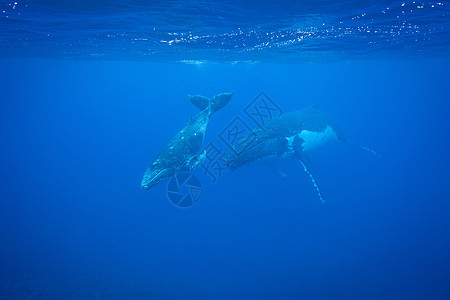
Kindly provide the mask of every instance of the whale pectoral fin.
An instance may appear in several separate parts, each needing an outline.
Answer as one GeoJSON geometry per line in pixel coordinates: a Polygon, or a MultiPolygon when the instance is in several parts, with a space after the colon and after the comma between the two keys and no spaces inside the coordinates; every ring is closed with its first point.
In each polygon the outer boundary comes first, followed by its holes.
{"type": "Polygon", "coordinates": [[[305,171],[310,177],[315,188],[322,203],[325,203],[325,201],[323,198],[319,187],[312,172],[311,173],[311,168],[308,167],[304,160],[299,159],[299,160],[303,166],[305,171]]]}
{"type": "Polygon", "coordinates": [[[281,177],[285,179],[286,177],[287,179],[287,174],[283,171],[277,167],[273,167],[272,170],[273,170],[281,177]]]}
{"type": "Polygon", "coordinates": [[[352,145],[367,151],[371,153],[380,159],[382,159],[382,158],[378,153],[373,150],[369,148],[356,143],[351,141],[345,140],[344,142],[348,144],[352,145]]]}
{"type": "Polygon", "coordinates": [[[294,144],[294,151],[295,155],[298,159],[304,168],[304,171],[308,174],[311,179],[314,186],[322,203],[326,202],[325,201],[322,196],[320,189],[313,174],[312,170],[311,165],[308,159],[304,154],[301,148],[300,149],[300,144],[296,143],[298,144],[294,144]]]}
{"type": "Polygon", "coordinates": [[[189,171],[197,167],[198,166],[205,160],[206,156],[206,151],[205,149],[202,153],[197,156],[192,157],[189,161],[186,161],[183,167],[184,172],[185,171],[189,171]]]}

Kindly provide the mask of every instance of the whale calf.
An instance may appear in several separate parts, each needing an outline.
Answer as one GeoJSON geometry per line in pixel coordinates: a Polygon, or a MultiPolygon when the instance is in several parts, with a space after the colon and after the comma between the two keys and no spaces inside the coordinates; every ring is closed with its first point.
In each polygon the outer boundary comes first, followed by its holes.
{"type": "Polygon", "coordinates": [[[206,157],[206,151],[199,153],[202,147],[205,134],[210,118],[214,113],[224,107],[230,101],[234,94],[235,93],[223,93],[215,96],[211,99],[203,96],[189,96],[190,101],[202,111],[194,117],[192,117],[182,130],[177,133],[155,158],[150,166],[146,171],[141,182],[141,187],[145,189],[150,188],[182,171],[189,171],[200,165],[206,157]]]}
{"type": "Polygon", "coordinates": [[[320,200],[324,202],[321,192],[312,171],[309,161],[304,153],[331,142],[336,141],[350,143],[369,151],[378,156],[374,151],[365,147],[347,141],[337,124],[319,109],[317,105],[313,105],[301,110],[285,113],[270,120],[263,126],[252,130],[252,132],[239,141],[233,149],[233,152],[227,158],[227,162],[228,166],[231,170],[235,170],[246,164],[262,159],[271,158],[294,158],[298,159],[307,173],[310,177],[317,191],[320,200]]]}

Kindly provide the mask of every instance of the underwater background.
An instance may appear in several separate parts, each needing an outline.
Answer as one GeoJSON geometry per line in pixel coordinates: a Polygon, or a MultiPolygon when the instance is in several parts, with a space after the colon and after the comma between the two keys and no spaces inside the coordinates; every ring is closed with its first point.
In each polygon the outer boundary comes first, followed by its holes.
{"type": "Polygon", "coordinates": [[[450,160],[449,156],[450,68],[450,3],[435,1],[240,1],[0,1],[0,299],[450,299],[450,160]],[[213,141],[226,152],[219,135],[237,116],[253,127],[244,110],[263,92],[286,113],[316,104],[340,125],[348,140],[375,150],[381,158],[345,142],[326,145],[308,155],[326,203],[322,204],[310,179],[298,161],[282,162],[276,167],[288,176],[284,177],[268,166],[253,164],[221,174],[215,181],[198,168],[192,172],[201,182],[202,194],[195,206],[180,209],[167,199],[167,181],[147,191],[140,188],[141,176],[161,149],[199,110],[189,102],[188,94],[211,96],[232,90],[236,93],[229,104],[213,116],[207,130],[205,144],[213,141]]]}

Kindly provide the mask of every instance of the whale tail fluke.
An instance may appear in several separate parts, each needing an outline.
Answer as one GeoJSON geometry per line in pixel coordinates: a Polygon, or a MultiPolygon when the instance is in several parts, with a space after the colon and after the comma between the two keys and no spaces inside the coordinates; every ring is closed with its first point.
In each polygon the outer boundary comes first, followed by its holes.
{"type": "Polygon", "coordinates": [[[198,108],[203,111],[204,110],[209,108],[210,110],[210,115],[214,114],[217,111],[224,107],[231,99],[234,95],[234,91],[229,93],[222,93],[215,96],[211,99],[204,96],[196,95],[193,96],[189,95],[189,98],[192,103],[198,108]]]}

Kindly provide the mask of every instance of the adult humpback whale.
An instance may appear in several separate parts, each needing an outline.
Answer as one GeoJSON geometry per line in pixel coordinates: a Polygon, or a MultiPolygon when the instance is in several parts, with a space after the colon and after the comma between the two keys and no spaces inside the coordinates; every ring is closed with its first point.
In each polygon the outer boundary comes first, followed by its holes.
{"type": "Polygon", "coordinates": [[[191,102],[201,110],[195,117],[191,118],[185,127],[173,137],[164,149],[159,153],[145,173],[142,179],[141,187],[145,189],[149,189],[162,181],[175,175],[179,172],[191,170],[201,164],[206,156],[206,150],[202,153],[198,153],[202,148],[205,133],[210,117],[217,111],[224,107],[233,97],[234,93],[223,93],[215,96],[211,99],[203,96],[189,96],[191,102]]]}
{"type": "Polygon", "coordinates": [[[319,110],[317,104],[298,111],[285,113],[268,121],[263,127],[257,128],[241,140],[233,150],[234,153],[228,157],[228,167],[233,170],[253,161],[270,157],[281,158],[296,158],[300,161],[308,175],[309,175],[318,193],[320,200],[324,202],[323,198],[314,176],[309,162],[304,153],[327,143],[334,141],[346,142],[360,147],[378,156],[375,152],[365,147],[346,141],[341,129],[329,117],[319,110]]]}

